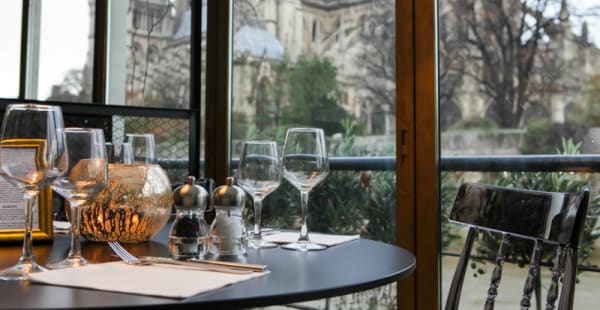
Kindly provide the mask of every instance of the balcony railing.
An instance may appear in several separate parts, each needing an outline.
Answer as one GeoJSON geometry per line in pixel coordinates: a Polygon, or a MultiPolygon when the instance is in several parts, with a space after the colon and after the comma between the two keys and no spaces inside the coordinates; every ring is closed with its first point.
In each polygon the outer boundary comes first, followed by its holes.
{"type": "MultiPolygon", "coordinates": [[[[444,156],[440,158],[439,166],[441,171],[460,171],[483,172],[517,171],[534,172],[600,172],[600,155],[595,155],[586,154],[582,155],[517,155],[473,156],[444,156]]],[[[391,156],[384,157],[329,157],[331,171],[360,171],[364,170],[381,171],[395,171],[396,167],[396,158],[391,156]]],[[[183,169],[187,168],[187,160],[163,160],[159,163],[166,168],[183,169]]],[[[232,167],[237,167],[238,159],[233,159],[231,163],[232,167]]],[[[201,167],[205,163],[201,161],[201,167]]]]}
{"type": "MultiPolygon", "coordinates": [[[[440,158],[439,167],[441,171],[486,172],[518,171],[527,172],[600,172],[600,155],[583,154],[585,155],[524,155],[480,156],[444,156],[440,158]]],[[[330,171],[362,171],[366,170],[377,171],[396,171],[396,157],[330,157],[330,171]]],[[[187,161],[170,160],[159,162],[164,168],[187,169],[187,161]]],[[[580,266],[581,270],[600,272],[600,269],[594,266],[580,266]]],[[[233,159],[231,165],[237,167],[239,159],[233,159]]],[[[457,255],[457,253],[448,253],[444,252],[443,255],[457,255]]]]}

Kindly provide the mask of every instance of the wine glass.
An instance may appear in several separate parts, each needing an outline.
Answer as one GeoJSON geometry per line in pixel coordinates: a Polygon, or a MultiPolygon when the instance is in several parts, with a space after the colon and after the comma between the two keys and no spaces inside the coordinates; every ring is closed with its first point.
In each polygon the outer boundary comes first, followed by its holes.
{"type": "Polygon", "coordinates": [[[318,184],[325,179],[329,171],[329,163],[325,146],[324,133],[322,129],[316,128],[291,128],[287,130],[283,154],[282,165],[283,176],[295,187],[300,191],[301,203],[301,216],[302,224],[299,239],[295,242],[281,246],[282,248],[303,251],[326,249],[324,246],[314,243],[309,240],[307,223],[307,216],[309,192],[318,184]]]}
{"type": "Polygon", "coordinates": [[[120,148],[120,152],[118,156],[119,163],[128,164],[130,164],[134,162],[134,158],[133,151],[131,143],[125,142],[123,143],[122,143],[120,148]]]}
{"type": "Polygon", "coordinates": [[[85,204],[106,185],[108,178],[107,157],[103,133],[102,129],[90,128],[65,128],[64,132],[68,148],[68,170],[54,181],[52,185],[53,190],[69,202],[71,229],[71,246],[66,258],[60,261],[48,264],[48,268],[55,269],[84,266],[88,264],[86,259],[81,255],[80,231],[81,206],[85,204]]]}
{"type": "Polygon", "coordinates": [[[7,107],[3,120],[0,141],[0,172],[7,181],[16,186],[23,194],[25,203],[24,237],[22,254],[17,264],[7,269],[0,271],[0,280],[27,280],[30,273],[45,271],[47,269],[36,262],[32,251],[32,228],[33,216],[37,208],[37,198],[40,192],[66,171],[67,167],[67,147],[63,132],[64,128],[61,108],[57,106],[52,106],[33,104],[12,104],[7,107]]]}
{"type": "Polygon", "coordinates": [[[261,216],[262,202],[265,197],[279,187],[281,180],[280,162],[277,153],[277,147],[275,141],[247,141],[243,143],[242,147],[237,175],[237,183],[253,198],[254,210],[254,227],[252,236],[249,239],[249,245],[253,248],[267,248],[276,247],[277,244],[263,240],[261,233],[261,216]]]}
{"type": "Polygon", "coordinates": [[[131,143],[126,142],[116,145],[111,142],[106,142],[106,154],[107,152],[108,163],[113,164],[129,164],[133,163],[133,152],[132,148],[131,143]]]}
{"type": "Polygon", "coordinates": [[[156,158],[155,155],[155,142],[154,135],[149,133],[140,134],[134,133],[130,133],[126,135],[127,137],[127,142],[131,144],[132,149],[134,158],[134,163],[140,163],[151,164],[155,163],[156,158]]]}

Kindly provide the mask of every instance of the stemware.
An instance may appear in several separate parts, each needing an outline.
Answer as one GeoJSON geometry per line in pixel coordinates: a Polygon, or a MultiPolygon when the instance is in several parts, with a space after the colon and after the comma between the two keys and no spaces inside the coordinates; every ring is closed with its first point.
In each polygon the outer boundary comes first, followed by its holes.
{"type": "Polygon", "coordinates": [[[149,133],[137,134],[139,133],[126,133],[127,138],[127,142],[131,144],[132,149],[133,153],[133,163],[140,163],[151,164],[155,163],[156,158],[155,155],[155,142],[154,135],[149,133]]]}
{"type": "Polygon", "coordinates": [[[108,163],[115,164],[130,164],[134,162],[133,156],[133,152],[131,143],[127,142],[122,143],[117,145],[110,142],[105,142],[108,161],[108,163]]]}
{"type": "Polygon", "coordinates": [[[88,264],[86,259],[81,255],[80,231],[81,206],[90,201],[106,184],[108,179],[107,156],[105,146],[103,130],[94,128],[65,128],[64,132],[68,148],[68,170],[53,182],[52,187],[55,191],[69,202],[71,229],[71,247],[65,259],[47,265],[50,269],[57,269],[83,266],[88,264]]]}
{"type": "Polygon", "coordinates": [[[306,251],[313,250],[321,250],[326,248],[324,246],[311,242],[309,238],[307,225],[308,203],[309,193],[314,187],[325,179],[329,171],[329,167],[328,158],[325,146],[324,133],[322,129],[316,128],[289,128],[286,134],[282,163],[282,172],[284,177],[295,187],[300,191],[301,205],[301,218],[302,224],[299,239],[295,242],[281,246],[286,249],[306,251]]]}
{"type": "Polygon", "coordinates": [[[261,233],[261,218],[262,202],[266,196],[279,187],[281,180],[280,160],[277,155],[277,147],[275,141],[247,141],[243,143],[242,147],[237,175],[237,183],[253,198],[254,210],[254,226],[253,233],[249,238],[249,246],[253,248],[265,248],[276,247],[277,244],[263,240],[261,233]]]}
{"type": "Polygon", "coordinates": [[[67,147],[63,133],[64,127],[61,108],[57,106],[52,106],[33,104],[12,104],[7,107],[3,120],[0,141],[0,159],[2,176],[22,192],[25,202],[24,237],[22,253],[16,265],[7,269],[0,271],[0,280],[27,280],[30,273],[45,271],[47,269],[37,263],[32,252],[32,235],[33,215],[36,211],[38,194],[49,185],[67,169],[67,147]]]}

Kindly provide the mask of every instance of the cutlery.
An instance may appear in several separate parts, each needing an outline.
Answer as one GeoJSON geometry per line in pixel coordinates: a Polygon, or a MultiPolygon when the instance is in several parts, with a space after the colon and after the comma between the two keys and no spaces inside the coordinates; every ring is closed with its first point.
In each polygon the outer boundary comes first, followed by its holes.
{"type": "Polygon", "coordinates": [[[224,266],[237,269],[250,270],[260,272],[265,271],[268,265],[257,264],[239,263],[235,262],[221,261],[209,260],[205,259],[191,258],[186,261],[191,262],[198,264],[206,264],[220,266],[224,266]]]}
{"type": "Polygon", "coordinates": [[[238,268],[231,268],[224,266],[220,266],[184,261],[180,261],[168,258],[156,257],[150,257],[138,258],[130,253],[117,242],[108,242],[109,246],[125,263],[138,266],[157,264],[166,264],[190,267],[201,270],[212,271],[236,274],[248,274],[252,273],[252,270],[245,270],[238,268]]]}

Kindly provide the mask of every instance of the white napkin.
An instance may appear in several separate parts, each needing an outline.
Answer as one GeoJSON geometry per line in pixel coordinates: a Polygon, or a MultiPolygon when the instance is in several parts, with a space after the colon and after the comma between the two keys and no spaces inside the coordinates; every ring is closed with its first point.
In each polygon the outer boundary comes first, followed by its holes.
{"type": "MultiPolygon", "coordinates": [[[[339,244],[343,243],[360,238],[360,235],[339,235],[316,233],[309,233],[309,238],[312,242],[330,247],[339,244]]],[[[280,232],[263,236],[263,239],[270,242],[279,243],[289,243],[297,241],[299,236],[299,232],[280,232]]]]}
{"type": "Polygon", "coordinates": [[[30,276],[31,281],[61,286],[77,287],[118,292],[165,297],[174,298],[185,298],[253,278],[261,276],[269,272],[256,272],[249,274],[235,274],[207,271],[170,265],[162,265],[158,264],[146,266],[135,266],[120,262],[110,262],[108,263],[92,264],[84,267],[53,270],[45,272],[32,274],[30,276]]]}

